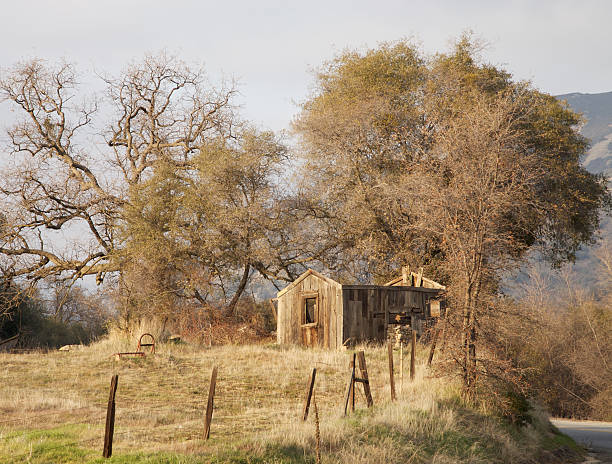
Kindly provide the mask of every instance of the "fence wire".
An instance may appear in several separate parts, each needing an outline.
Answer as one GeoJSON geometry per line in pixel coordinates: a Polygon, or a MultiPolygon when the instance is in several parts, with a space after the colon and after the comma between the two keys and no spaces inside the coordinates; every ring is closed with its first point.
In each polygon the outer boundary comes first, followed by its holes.
{"type": "MultiPolygon", "coordinates": [[[[208,368],[206,374],[200,383],[193,381],[186,384],[178,373],[155,384],[170,387],[173,393],[191,389],[191,396],[178,405],[168,401],[168,395],[160,395],[157,401],[154,395],[148,395],[144,401],[137,401],[138,390],[120,384],[115,402],[115,445],[125,446],[124,439],[147,437],[146,442],[154,442],[163,435],[163,439],[169,441],[177,436],[203,439],[204,422],[208,391],[208,368]],[[176,422],[163,423],[164,415],[182,415],[179,429],[176,422]]],[[[211,436],[220,438],[248,433],[255,433],[274,428],[284,430],[302,422],[301,417],[308,377],[303,378],[303,389],[296,389],[296,382],[292,382],[293,390],[290,395],[285,396],[269,391],[269,385],[257,386],[257,377],[249,381],[231,376],[218,376],[211,430],[211,436]],[[281,412],[266,412],[266,405],[274,405],[280,401],[285,402],[288,407],[281,412]]],[[[100,430],[98,436],[51,445],[44,445],[45,437],[41,437],[29,444],[31,450],[16,457],[23,460],[33,453],[47,453],[59,448],[70,446],[82,446],[89,449],[95,448],[101,451],[104,440],[104,425],[108,403],[104,401],[69,410],[64,409],[40,413],[33,412],[29,416],[0,420],[0,424],[39,423],[54,416],[77,414],[92,414],[79,424],[85,424],[100,430]]],[[[323,365],[329,380],[333,377],[332,383],[317,376],[317,397],[320,411],[323,402],[328,406],[324,408],[339,417],[343,410],[346,385],[350,371],[329,363],[318,362],[314,365],[323,365]]],[[[356,395],[363,406],[367,402],[362,388],[357,388],[356,395]]],[[[203,371],[202,366],[190,365],[187,369],[203,371]]]]}

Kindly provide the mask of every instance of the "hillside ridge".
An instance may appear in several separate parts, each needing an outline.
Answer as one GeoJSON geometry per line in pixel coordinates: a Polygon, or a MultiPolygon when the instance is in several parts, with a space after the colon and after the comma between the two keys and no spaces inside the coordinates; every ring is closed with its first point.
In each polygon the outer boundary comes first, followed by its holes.
{"type": "Polygon", "coordinates": [[[612,91],[601,93],[585,93],[577,92],[555,96],[560,100],[565,100],[572,110],[582,114],[585,120],[584,124],[580,129],[581,133],[590,140],[590,148],[583,160],[583,165],[592,173],[602,173],[608,176],[612,176],[612,91]]]}

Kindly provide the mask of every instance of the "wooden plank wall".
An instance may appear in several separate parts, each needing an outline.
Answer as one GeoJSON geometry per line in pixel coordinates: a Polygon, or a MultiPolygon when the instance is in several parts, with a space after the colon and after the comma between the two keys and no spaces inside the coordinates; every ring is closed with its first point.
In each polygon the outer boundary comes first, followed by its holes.
{"type": "MultiPolygon", "coordinates": [[[[389,322],[393,320],[395,313],[407,312],[413,315],[413,321],[417,322],[417,319],[425,319],[429,314],[427,302],[429,298],[436,295],[438,291],[424,291],[424,289],[391,286],[387,287],[373,286],[343,286],[343,293],[343,339],[355,343],[363,341],[382,341],[386,339],[389,322]]],[[[417,329],[420,324],[414,324],[413,328],[417,329]]]]}
{"type": "Polygon", "coordinates": [[[340,284],[333,284],[311,273],[278,298],[277,340],[279,344],[304,344],[302,323],[302,298],[305,293],[318,293],[318,311],[316,333],[317,346],[324,348],[335,349],[340,347],[342,342],[342,293],[340,284]]]}
{"type": "Polygon", "coordinates": [[[289,344],[306,345],[308,340],[316,340],[316,346],[331,349],[340,349],[345,342],[356,343],[364,341],[385,341],[389,324],[397,313],[407,313],[412,315],[413,328],[421,332],[424,319],[430,316],[427,301],[438,294],[440,290],[409,287],[356,285],[344,286],[311,273],[298,281],[278,298],[277,340],[279,344],[289,344]],[[318,294],[318,304],[317,327],[302,328],[303,295],[318,294]]]}

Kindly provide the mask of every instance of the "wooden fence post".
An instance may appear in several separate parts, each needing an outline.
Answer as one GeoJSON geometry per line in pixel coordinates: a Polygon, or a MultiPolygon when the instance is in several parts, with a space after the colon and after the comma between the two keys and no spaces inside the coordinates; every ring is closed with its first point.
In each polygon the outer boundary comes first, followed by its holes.
{"type": "Polygon", "coordinates": [[[404,393],[403,392],[403,378],[404,374],[403,357],[403,341],[404,340],[400,341],[400,394],[404,393]]]}
{"type": "Polygon", "coordinates": [[[395,385],[394,381],[394,377],[393,354],[393,345],[390,341],[388,344],[388,362],[389,368],[390,384],[391,400],[395,402],[396,396],[395,385]]]}
{"type": "Polygon", "coordinates": [[[112,455],[112,448],[114,428],[115,412],[115,397],[118,381],[118,375],[116,374],[112,376],[110,390],[109,399],[107,409],[103,455],[104,458],[110,458],[112,455]]]}
{"type": "Polygon", "coordinates": [[[411,381],[414,380],[415,372],[415,367],[416,345],[416,331],[412,330],[411,350],[410,373],[410,377],[411,381]]]}
{"type": "Polygon", "coordinates": [[[355,408],[355,361],[357,355],[353,354],[352,360],[349,364],[349,368],[351,369],[351,375],[346,396],[344,410],[344,416],[346,416],[349,402],[351,399],[351,411],[354,412],[355,408]]]}
{"type": "Polygon", "coordinates": [[[315,380],[316,376],[316,369],[314,367],[310,377],[309,384],[305,401],[303,410],[302,419],[304,421],[306,421],[309,413],[309,409],[313,393],[315,380]]]}
{"type": "Polygon", "coordinates": [[[439,334],[439,328],[435,327],[437,328],[434,328],[434,334],[428,359],[428,361],[427,365],[430,367],[433,359],[437,341],[439,334]]]}
{"type": "Polygon", "coordinates": [[[446,330],[447,326],[447,315],[446,313],[443,319],[442,330],[441,339],[442,337],[442,343],[440,351],[442,355],[443,354],[445,353],[446,344],[447,340],[446,330]]]}
{"type": "Polygon", "coordinates": [[[315,434],[316,450],[315,448],[316,454],[316,464],[321,464],[321,450],[320,429],[319,416],[318,409],[316,401],[316,395],[313,399],[314,406],[315,420],[315,434]]]}
{"type": "Polygon", "coordinates": [[[367,405],[368,408],[373,406],[373,401],[370,388],[369,381],[366,364],[365,355],[363,351],[360,351],[357,356],[359,362],[359,366],[361,375],[361,378],[357,381],[363,383],[364,389],[364,393],[366,397],[367,405]]]}
{"type": "Polygon", "coordinates": [[[355,412],[355,398],[356,394],[355,387],[355,383],[356,357],[356,353],[353,353],[352,362],[351,360],[350,367],[352,371],[351,393],[351,412],[355,412]]]}
{"type": "Polygon", "coordinates": [[[205,420],[204,433],[204,438],[208,441],[210,433],[210,428],[212,419],[214,403],[214,398],[216,385],[216,381],[218,368],[215,366],[212,371],[210,384],[207,405],[205,420]]]}

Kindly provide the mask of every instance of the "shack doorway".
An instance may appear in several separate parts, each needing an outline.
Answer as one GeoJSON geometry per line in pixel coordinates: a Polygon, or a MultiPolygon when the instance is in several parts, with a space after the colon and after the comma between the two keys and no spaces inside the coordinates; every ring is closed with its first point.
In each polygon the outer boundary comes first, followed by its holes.
{"type": "Polygon", "coordinates": [[[303,345],[310,347],[314,347],[318,345],[318,333],[320,328],[319,321],[319,296],[317,292],[313,292],[311,293],[303,293],[301,296],[301,331],[303,345]]]}

